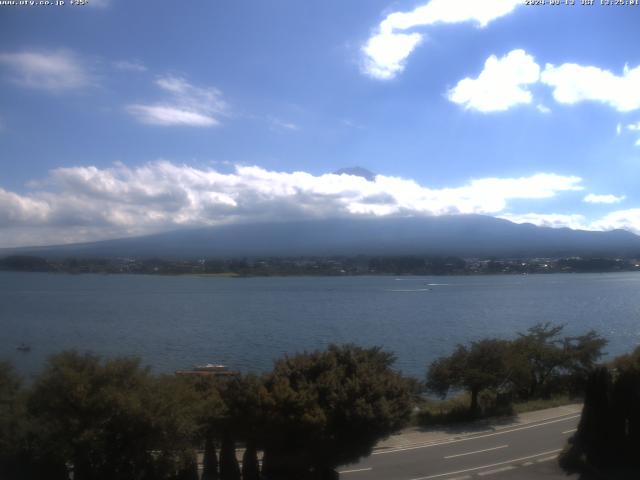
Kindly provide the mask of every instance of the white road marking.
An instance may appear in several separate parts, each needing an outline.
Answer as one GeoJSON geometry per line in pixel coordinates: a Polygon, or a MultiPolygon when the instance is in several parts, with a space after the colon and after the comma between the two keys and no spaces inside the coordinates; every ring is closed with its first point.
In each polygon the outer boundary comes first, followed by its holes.
{"type": "Polygon", "coordinates": [[[522,466],[525,467],[532,465],[533,465],[533,462],[529,461],[522,463],[522,466]]]}
{"type": "Polygon", "coordinates": [[[540,463],[557,459],[558,455],[553,455],[551,456],[539,459],[536,460],[536,462],[540,463]]]}
{"type": "Polygon", "coordinates": [[[498,473],[515,469],[517,467],[511,466],[506,466],[500,468],[482,472],[480,472],[476,475],[480,476],[483,476],[498,473]]]}
{"type": "Polygon", "coordinates": [[[472,478],[470,475],[467,475],[459,477],[453,477],[446,480],[468,480],[472,478]]]}
{"type": "Polygon", "coordinates": [[[368,471],[370,471],[373,469],[370,467],[366,468],[347,470],[340,471],[337,473],[341,474],[352,473],[368,471]]]}
{"type": "Polygon", "coordinates": [[[562,432],[562,434],[567,434],[572,433],[577,431],[577,428],[572,428],[574,429],[567,430],[562,432]]]}
{"type": "Polygon", "coordinates": [[[522,461],[541,456],[557,453],[562,449],[555,449],[557,450],[547,451],[532,455],[509,460],[505,461],[482,466],[465,469],[456,471],[414,478],[410,480],[427,480],[435,478],[463,473],[490,468],[522,461]]]}
{"type": "Polygon", "coordinates": [[[503,446],[498,446],[496,447],[479,450],[470,452],[452,455],[446,456],[443,458],[447,459],[459,457],[484,452],[491,451],[508,447],[508,445],[501,445],[503,446]]]}
{"type": "Polygon", "coordinates": [[[579,418],[582,415],[578,414],[573,416],[558,419],[536,424],[496,432],[456,439],[435,443],[424,444],[387,450],[375,452],[371,455],[377,455],[393,453],[437,446],[472,440],[505,434],[532,428],[535,428],[555,423],[579,418]]]}

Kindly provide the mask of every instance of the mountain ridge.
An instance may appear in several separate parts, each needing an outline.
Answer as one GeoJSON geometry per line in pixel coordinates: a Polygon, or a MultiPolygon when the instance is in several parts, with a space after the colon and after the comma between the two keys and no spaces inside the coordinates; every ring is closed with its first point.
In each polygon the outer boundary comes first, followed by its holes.
{"type": "Polygon", "coordinates": [[[601,232],[541,227],[530,224],[516,224],[504,219],[479,215],[446,215],[432,217],[346,218],[234,224],[194,229],[187,229],[142,236],[63,245],[0,249],[0,256],[23,254],[54,258],[68,257],[201,258],[259,257],[366,255],[453,255],[465,257],[496,257],[595,256],[640,256],[640,236],[624,230],[601,232]]]}

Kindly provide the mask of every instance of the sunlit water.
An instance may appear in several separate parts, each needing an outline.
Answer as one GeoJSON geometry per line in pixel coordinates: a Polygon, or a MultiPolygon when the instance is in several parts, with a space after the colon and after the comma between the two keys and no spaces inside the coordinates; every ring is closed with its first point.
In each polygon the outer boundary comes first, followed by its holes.
{"type": "Polygon", "coordinates": [[[537,322],[551,321],[565,324],[568,335],[594,329],[611,340],[606,350],[613,355],[632,349],[640,343],[640,274],[564,274],[517,276],[433,277],[258,278],[166,277],[161,276],[36,274],[0,272],[0,358],[12,360],[21,372],[30,376],[40,370],[47,356],[65,349],[89,350],[105,355],[138,355],[158,373],[207,362],[222,363],[247,372],[269,370],[274,359],[286,353],[321,348],[332,342],[353,342],[364,346],[379,345],[397,354],[396,366],[406,373],[422,378],[427,364],[437,356],[448,353],[455,344],[489,336],[511,337],[537,322]],[[17,351],[15,347],[23,341],[33,348],[28,354],[17,351]]]}

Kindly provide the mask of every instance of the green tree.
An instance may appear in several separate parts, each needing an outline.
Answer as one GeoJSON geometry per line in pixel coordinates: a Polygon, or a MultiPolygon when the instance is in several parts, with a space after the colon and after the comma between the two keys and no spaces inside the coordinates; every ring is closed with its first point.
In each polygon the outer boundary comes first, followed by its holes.
{"type": "Polygon", "coordinates": [[[526,398],[550,394],[552,388],[551,384],[562,377],[571,377],[573,381],[583,385],[588,375],[596,366],[596,362],[602,355],[602,350],[607,343],[605,339],[592,330],[581,336],[571,337],[559,337],[565,327],[561,325],[553,325],[549,322],[537,324],[528,329],[526,333],[520,333],[518,337],[514,342],[514,351],[521,358],[513,360],[519,367],[518,374],[513,376],[518,384],[520,394],[526,398]]]}
{"type": "Polygon", "coordinates": [[[209,435],[205,440],[205,446],[203,460],[203,465],[202,480],[218,480],[219,478],[218,461],[216,453],[215,440],[209,435]]]}
{"type": "Polygon", "coordinates": [[[195,417],[190,410],[195,395],[184,383],[173,377],[153,378],[137,359],[123,358],[103,361],[95,355],[64,352],[51,358],[46,369],[36,381],[29,402],[30,413],[38,427],[42,443],[60,463],[73,465],[75,479],[80,480],[164,478],[175,474],[195,432],[195,417]]]}
{"type": "Polygon", "coordinates": [[[199,421],[200,417],[200,402],[201,398],[191,382],[184,378],[171,375],[163,375],[152,378],[151,388],[145,397],[147,418],[151,428],[147,439],[149,451],[159,453],[163,460],[161,464],[163,469],[152,478],[160,478],[164,475],[172,476],[176,468],[180,469],[191,461],[193,449],[200,446],[201,433],[199,421]]]}
{"type": "Polygon", "coordinates": [[[259,467],[259,462],[258,464],[256,445],[254,441],[248,441],[246,445],[245,451],[243,455],[242,468],[242,480],[260,480],[259,467]]]}
{"type": "Polygon", "coordinates": [[[536,396],[546,385],[554,373],[560,368],[566,366],[567,361],[565,353],[561,347],[562,341],[559,336],[563,329],[563,325],[553,325],[548,322],[537,324],[529,328],[526,333],[518,333],[519,337],[514,342],[515,349],[523,357],[526,368],[520,378],[524,380],[521,384],[521,393],[528,398],[536,396]]]}
{"type": "Polygon", "coordinates": [[[224,434],[220,452],[220,480],[240,480],[241,475],[239,466],[236,455],[236,447],[234,439],[230,431],[224,434]]]}
{"type": "Polygon", "coordinates": [[[175,480],[199,480],[197,460],[196,451],[184,451],[181,461],[178,468],[178,471],[175,477],[175,480]]]}
{"type": "Polygon", "coordinates": [[[560,464],[569,473],[580,471],[586,473],[597,471],[596,478],[632,479],[640,477],[640,417],[640,369],[637,369],[637,351],[632,354],[617,358],[612,363],[616,368],[596,367],[587,378],[583,410],[576,434],[569,440],[569,444],[561,456],[560,464]]]}
{"type": "Polygon", "coordinates": [[[570,384],[571,389],[575,392],[580,392],[584,391],[586,381],[590,374],[599,366],[598,363],[603,354],[603,348],[607,345],[608,341],[593,330],[589,330],[586,334],[573,337],[565,337],[563,340],[563,350],[566,356],[566,372],[569,376],[570,384]]]}
{"type": "Polygon", "coordinates": [[[640,347],[636,347],[634,351],[628,354],[621,355],[617,357],[610,362],[610,366],[614,371],[619,372],[623,372],[630,371],[628,372],[639,371],[640,373],[640,347]]]}
{"type": "Polygon", "coordinates": [[[473,342],[468,346],[458,345],[452,354],[435,360],[428,369],[426,383],[428,390],[444,397],[453,389],[464,389],[471,395],[470,412],[474,415],[478,413],[478,398],[481,391],[487,389],[496,389],[507,384],[510,380],[509,356],[511,351],[509,342],[497,339],[486,339],[477,342],[473,342]]]}
{"type": "Polygon", "coordinates": [[[233,378],[227,382],[221,393],[227,409],[228,421],[227,432],[237,440],[244,442],[245,446],[245,451],[243,456],[242,473],[243,480],[258,479],[259,472],[257,456],[257,446],[269,442],[265,434],[268,413],[267,408],[269,393],[266,388],[263,378],[253,375],[246,375],[233,378]]]}
{"type": "Polygon", "coordinates": [[[195,404],[198,429],[198,440],[200,445],[204,445],[203,469],[202,480],[218,480],[221,476],[221,461],[216,454],[216,445],[221,442],[225,431],[229,425],[229,414],[227,406],[222,397],[222,393],[226,387],[227,380],[207,376],[203,377],[185,377],[184,381],[188,382],[197,395],[197,400],[193,403],[195,404]]]}
{"type": "Polygon", "coordinates": [[[394,356],[377,347],[365,349],[352,345],[337,346],[332,344],[326,351],[317,351],[284,358],[276,362],[273,372],[265,379],[269,394],[267,437],[262,473],[274,478],[335,478],[334,468],[339,465],[355,461],[370,453],[376,442],[402,427],[409,418],[412,404],[409,384],[402,376],[391,368],[394,361],[394,356]]]}
{"type": "Polygon", "coordinates": [[[30,417],[27,407],[29,391],[22,386],[22,380],[16,373],[12,365],[6,362],[0,362],[0,477],[4,480],[33,480],[43,478],[54,480],[68,480],[69,474],[67,467],[57,455],[57,445],[44,441],[43,428],[30,417]]]}
{"type": "Polygon", "coordinates": [[[28,454],[27,448],[28,428],[22,380],[15,371],[13,365],[7,362],[0,362],[0,478],[14,478],[27,477],[27,472],[25,471],[28,454]]]}

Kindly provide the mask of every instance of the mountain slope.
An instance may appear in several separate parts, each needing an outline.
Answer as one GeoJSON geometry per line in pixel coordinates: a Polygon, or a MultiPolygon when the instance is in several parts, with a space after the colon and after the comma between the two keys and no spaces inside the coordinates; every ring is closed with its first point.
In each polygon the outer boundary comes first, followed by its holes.
{"type": "Polygon", "coordinates": [[[0,250],[0,256],[18,253],[52,257],[136,257],[197,258],[201,257],[335,255],[393,255],[406,254],[514,257],[593,255],[640,255],[640,237],[626,231],[595,232],[537,227],[530,224],[515,224],[505,220],[479,215],[457,215],[450,216],[410,218],[336,219],[230,225],[198,229],[177,231],[139,237],[60,246],[0,250]]]}

